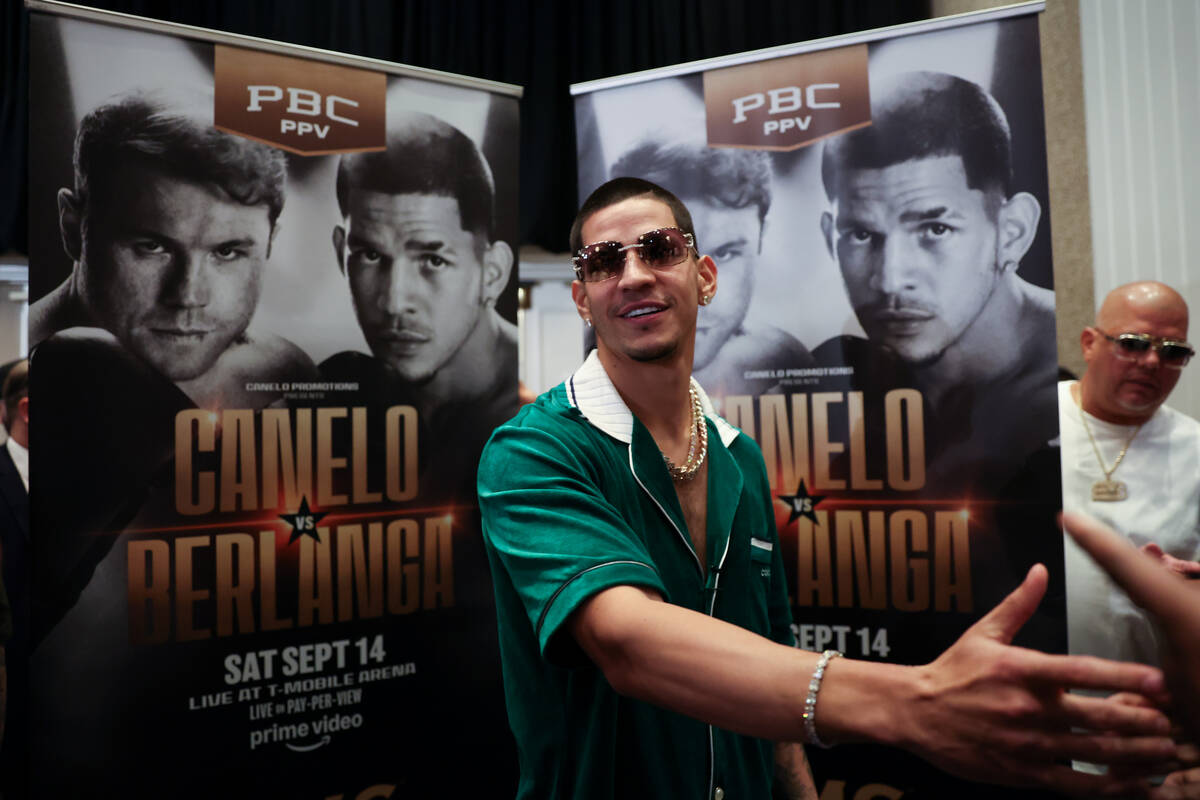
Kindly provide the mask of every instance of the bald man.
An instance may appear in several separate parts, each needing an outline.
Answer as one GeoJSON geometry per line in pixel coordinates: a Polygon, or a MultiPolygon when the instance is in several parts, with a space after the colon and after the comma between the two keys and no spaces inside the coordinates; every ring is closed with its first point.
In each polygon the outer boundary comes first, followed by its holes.
{"type": "MultiPolygon", "coordinates": [[[[1103,301],[1094,324],[1082,330],[1081,345],[1087,368],[1081,380],[1059,384],[1064,509],[1087,513],[1109,525],[1176,572],[1200,578],[1200,423],[1164,404],[1194,351],[1187,341],[1188,307],[1177,291],[1159,282],[1136,282],[1116,288],[1103,301]]],[[[1159,664],[1162,641],[1156,626],[1068,536],[1065,542],[1069,651],[1126,661],[1159,664]]]]}

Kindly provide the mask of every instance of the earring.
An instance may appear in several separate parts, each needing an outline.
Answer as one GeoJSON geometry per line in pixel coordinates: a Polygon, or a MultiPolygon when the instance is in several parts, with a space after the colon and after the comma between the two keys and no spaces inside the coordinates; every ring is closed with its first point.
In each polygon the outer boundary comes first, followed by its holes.
{"type": "Polygon", "coordinates": [[[704,306],[708,305],[711,299],[710,295],[706,294],[701,296],[700,304],[704,306]]]}
{"type": "Polygon", "coordinates": [[[590,318],[585,317],[584,320],[586,327],[591,328],[592,326],[592,322],[590,318]]]}

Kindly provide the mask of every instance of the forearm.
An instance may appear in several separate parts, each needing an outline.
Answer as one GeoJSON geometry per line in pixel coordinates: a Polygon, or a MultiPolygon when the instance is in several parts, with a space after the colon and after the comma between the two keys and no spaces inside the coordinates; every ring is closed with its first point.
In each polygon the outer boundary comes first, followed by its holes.
{"type": "MultiPolygon", "coordinates": [[[[594,597],[574,624],[576,638],[619,692],[731,730],[775,741],[803,741],[803,702],[819,655],[781,645],[736,626],[659,600],[635,587],[619,587],[594,597]]],[[[893,698],[905,696],[904,685],[908,668],[839,659],[828,670],[819,695],[817,722],[821,738],[842,741],[867,739],[900,744],[902,737],[895,725],[903,716],[893,711],[893,698]]]]}
{"type": "MultiPolygon", "coordinates": [[[[1157,710],[1067,694],[1070,687],[1162,694],[1162,673],[1148,667],[1079,657],[1049,655],[1008,645],[1045,592],[1046,570],[1036,567],[1022,585],[930,665],[908,667],[838,658],[830,662],[816,698],[815,729],[823,741],[843,742],[865,740],[903,748],[958,776],[1019,786],[1045,786],[1082,795],[1127,788],[1113,778],[1075,773],[1061,762],[1075,758],[1100,763],[1159,764],[1175,757],[1175,746],[1165,735],[1169,721],[1157,710]]],[[[803,710],[818,655],[787,647],[727,623],[666,603],[649,590],[624,585],[600,593],[583,605],[568,622],[575,639],[618,692],[741,733],[775,741],[805,741],[803,710]]]]}

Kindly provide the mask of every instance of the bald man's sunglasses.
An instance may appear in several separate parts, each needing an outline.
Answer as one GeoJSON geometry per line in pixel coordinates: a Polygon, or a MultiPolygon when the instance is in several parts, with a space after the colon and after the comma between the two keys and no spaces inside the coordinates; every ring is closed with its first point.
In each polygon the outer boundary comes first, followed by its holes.
{"type": "Polygon", "coordinates": [[[624,245],[618,242],[607,241],[590,244],[580,249],[572,259],[577,278],[584,282],[599,282],[618,277],[624,270],[627,250],[637,249],[642,262],[652,269],[665,270],[682,263],[687,257],[689,250],[695,246],[693,236],[673,227],[666,227],[643,233],[634,244],[624,245]]]}
{"type": "Polygon", "coordinates": [[[1152,349],[1158,352],[1160,362],[1167,367],[1181,370],[1189,361],[1195,352],[1191,345],[1185,342],[1136,333],[1124,333],[1113,336],[1096,327],[1095,329],[1114,345],[1113,352],[1117,358],[1127,361],[1137,361],[1152,349]]]}

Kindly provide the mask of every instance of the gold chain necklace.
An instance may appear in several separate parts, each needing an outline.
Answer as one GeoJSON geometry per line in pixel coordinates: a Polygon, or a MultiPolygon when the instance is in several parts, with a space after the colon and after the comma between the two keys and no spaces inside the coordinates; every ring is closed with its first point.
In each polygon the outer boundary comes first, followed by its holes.
{"type": "Polygon", "coordinates": [[[673,480],[681,482],[693,479],[698,472],[706,457],[707,451],[707,427],[703,413],[703,409],[694,385],[689,385],[689,392],[691,419],[688,456],[683,465],[677,467],[664,452],[662,455],[668,471],[673,480]]]}
{"type": "Polygon", "coordinates": [[[1092,487],[1092,497],[1093,501],[1108,502],[1122,501],[1128,498],[1128,490],[1126,484],[1122,481],[1112,481],[1112,476],[1121,463],[1134,439],[1145,423],[1139,424],[1129,436],[1111,468],[1106,468],[1097,443],[1088,424],[1085,413],[1080,402],[1078,406],[1080,414],[1080,419],[1090,440],[1095,455],[1105,478],[1094,483],[1092,487]]]}

